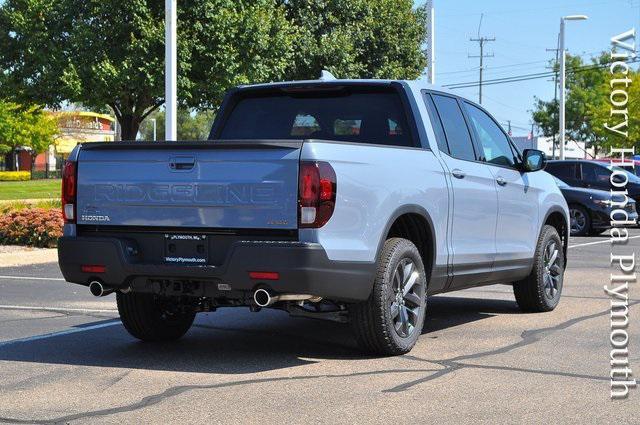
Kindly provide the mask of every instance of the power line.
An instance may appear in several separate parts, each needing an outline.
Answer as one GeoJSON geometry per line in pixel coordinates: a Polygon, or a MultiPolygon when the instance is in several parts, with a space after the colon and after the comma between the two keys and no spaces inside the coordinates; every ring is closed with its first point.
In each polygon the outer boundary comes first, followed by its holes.
{"type": "MultiPolygon", "coordinates": [[[[499,78],[484,81],[482,85],[491,85],[525,81],[543,78],[553,77],[555,75],[555,71],[546,71],[537,73],[525,74],[499,78]]],[[[598,64],[594,65],[589,65],[571,68],[567,69],[567,72],[576,73],[585,72],[594,69],[607,68],[609,64],[598,64]]],[[[477,82],[464,82],[462,83],[453,83],[441,86],[446,88],[455,89],[466,88],[476,86],[477,82]]],[[[640,62],[640,58],[626,62],[630,64],[640,62]]]]}

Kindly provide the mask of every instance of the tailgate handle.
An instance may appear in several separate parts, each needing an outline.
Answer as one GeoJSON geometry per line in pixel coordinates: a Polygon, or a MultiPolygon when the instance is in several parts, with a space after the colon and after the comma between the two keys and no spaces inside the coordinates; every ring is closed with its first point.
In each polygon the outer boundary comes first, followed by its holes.
{"type": "Polygon", "coordinates": [[[195,164],[195,157],[175,157],[170,159],[169,163],[169,167],[174,171],[188,171],[194,168],[195,164]]]}

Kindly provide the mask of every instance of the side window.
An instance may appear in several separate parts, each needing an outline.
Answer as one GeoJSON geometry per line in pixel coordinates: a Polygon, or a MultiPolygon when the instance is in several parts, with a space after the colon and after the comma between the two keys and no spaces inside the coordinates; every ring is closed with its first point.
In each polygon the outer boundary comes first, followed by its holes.
{"type": "Polygon", "coordinates": [[[456,158],[466,160],[475,160],[476,157],[471,137],[463,115],[456,99],[448,96],[434,94],[433,99],[445,133],[450,155],[456,158]]]}
{"type": "Polygon", "coordinates": [[[514,153],[507,137],[501,129],[489,115],[477,107],[469,103],[465,102],[465,106],[472,125],[476,132],[486,160],[489,163],[504,166],[514,166],[517,160],[514,157],[514,153]]]}
{"type": "Polygon", "coordinates": [[[576,163],[570,162],[571,163],[559,162],[550,162],[545,169],[545,170],[556,177],[566,182],[572,181],[576,180],[577,176],[577,170],[576,163]]]}
{"type": "Polygon", "coordinates": [[[610,178],[611,172],[605,167],[593,164],[586,163],[582,163],[582,167],[583,181],[591,183],[601,185],[608,185],[610,182],[610,178]]]}
{"type": "Polygon", "coordinates": [[[436,138],[437,143],[439,150],[448,154],[450,154],[445,134],[433,100],[429,94],[425,93],[424,97],[428,112],[436,138]]]}

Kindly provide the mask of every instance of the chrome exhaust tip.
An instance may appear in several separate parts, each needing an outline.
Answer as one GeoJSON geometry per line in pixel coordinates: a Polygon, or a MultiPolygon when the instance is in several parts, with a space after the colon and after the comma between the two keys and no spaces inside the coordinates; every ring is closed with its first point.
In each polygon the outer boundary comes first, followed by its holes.
{"type": "Polygon", "coordinates": [[[254,291],[253,297],[255,304],[259,307],[267,307],[278,302],[290,301],[295,302],[302,303],[305,301],[316,303],[322,301],[322,297],[305,294],[278,294],[274,295],[266,289],[261,288],[254,291]]]}
{"type": "Polygon", "coordinates": [[[255,291],[253,296],[255,304],[260,307],[266,307],[274,303],[270,293],[267,290],[263,289],[259,289],[255,291]]]}
{"type": "Polygon", "coordinates": [[[114,289],[105,287],[100,281],[91,281],[89,287],[90,291],[93,296],[98,297],[103,297],[110,294],[114,292],[114,289]]]}

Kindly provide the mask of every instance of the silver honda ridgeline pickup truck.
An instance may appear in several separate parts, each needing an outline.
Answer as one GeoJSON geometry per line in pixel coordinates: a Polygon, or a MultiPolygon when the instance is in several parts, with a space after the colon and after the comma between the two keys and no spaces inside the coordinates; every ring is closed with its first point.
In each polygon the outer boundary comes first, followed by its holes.
{"type": "Polygon", "coordinates": [[[62,197],[65,225],[59,248],[59,264],[66,281],[88,286],[94,295],[103,296],[115,292],[121,320],[132,336],[148,341],[178,339],[188,331],[197,313],[224,307],[277,308],[294,315],[350,323],[360,345],[367,351],[389,355],[410,352],[421,333],[427,308],[427,296],[481,285],[512,283],[517,303],[525,312],[553,311],[562,292],[569,229],[567,204],[551,176],[545,172],[545,154],[535,150],[518,151],[496,120],[477,104],[419,81],[341,80],[336,79],[243,86],[228,92],[215,121],[208,141],[91,143],[78,146],[65,164],[62,197]]]}

